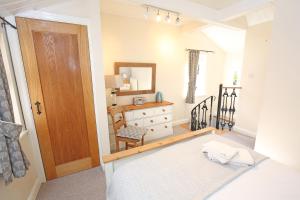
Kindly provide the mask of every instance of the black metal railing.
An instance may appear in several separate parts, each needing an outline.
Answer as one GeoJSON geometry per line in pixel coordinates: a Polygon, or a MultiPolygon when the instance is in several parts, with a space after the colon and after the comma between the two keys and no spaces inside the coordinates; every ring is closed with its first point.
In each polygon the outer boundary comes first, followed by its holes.
{"type": "Polygon", "coordinates": [[[201,102],[196,106],[195,106],[191,112],[191,130],[193,131],[202,129],[207,127],[208,126],[212,126],[212,117],[213,102],[216,98],[214,96],[210,96],[201,102]]]}
{"type": "Polygon", "coordinates": [[[213,104],[215,100],[215,96],[210,96],[195,106],[191,112],[191,130],[193,131],[202,129],[208,126],[215,126],[218,129],[224,130],[227,126],[230,132],[235,124],[234,115],[236,112],[236,107],[237,91],[243,88],[239,87],[223,87],[222,83],[219,86],[219,90],[217,110],[217,115],[215,116],[216,120],[214,125],[212,123],[213,104]]]}
{"type": "Polygon", "coordinates": [[[234,115],[236,111],[236,106],[237,90],[241,90],[241,87],[225,87],[224,88],[222,84],[220,84],[219,89],[218,104],[216,120],[216,128],[218,129],[222,128],[222,130],[227,126],[229,130],[230,132],[235,124],[234,118],[234,115]]]}

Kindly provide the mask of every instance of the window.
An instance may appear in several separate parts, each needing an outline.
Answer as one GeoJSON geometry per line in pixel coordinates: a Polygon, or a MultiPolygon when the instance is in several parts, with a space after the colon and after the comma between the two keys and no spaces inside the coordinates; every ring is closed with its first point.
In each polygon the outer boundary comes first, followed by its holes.
{"type": "Polygon", "coordinates": [[[199,56],[199,69],[196,81],[196,89],[195,96],[202,96],[206,95],[206,86],[207,68],[207,53],[201,52],[199,56]]]}
{"type": "Polygon", "coordinates": [[[11,62],[9,49],[6,36],[5,31],[1,26],[0,28],[0,49],[5,69],[8,82],[13,109],[15,121],[16,123],[25,125],[24,122],[22,111],[19,98],[18,91],[16,83],[15,78],[13,67],[11,62]]]}

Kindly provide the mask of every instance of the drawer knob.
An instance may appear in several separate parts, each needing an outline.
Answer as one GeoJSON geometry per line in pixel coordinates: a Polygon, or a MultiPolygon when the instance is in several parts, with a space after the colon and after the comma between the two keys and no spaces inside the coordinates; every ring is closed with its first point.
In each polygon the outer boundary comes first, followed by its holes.
{"type": "Polygon", "coordinates": [[[133,124],[136,126],[138,126],[138,123],[133,124]]]}
{"type": "Polygon", "coordinates": [[[163,109],[161,110],[164,112],[167,110],[163,109]]]}
{"type": "Polygon", "coordinates": [[[146,115],[146,113],[144,112],[141,114],[146,115]]]}
{"type": "Polygon", "coordinates": [[[163,119],[167,120],[169,118],[166,117],[163,119]]]}
{"type": "Polygon", "coordinates": [[[152,123],[155,121],[151,120],[149,121],[152,123]]]}
{"type": "Polygon", "coordinates": [[[149,129],[153,132],[155,130],[153,129],[149,129]]]}
{"type": "Polygon", "coordinates": [[[168,128],[168,126],[165,126],[165,128],[168,128]]]}

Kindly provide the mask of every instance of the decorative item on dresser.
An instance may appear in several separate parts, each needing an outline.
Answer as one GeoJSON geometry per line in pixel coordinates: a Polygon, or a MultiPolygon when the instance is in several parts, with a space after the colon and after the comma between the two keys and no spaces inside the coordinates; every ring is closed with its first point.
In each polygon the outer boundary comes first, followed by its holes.
{"type": "Polygon", "coordinates": [[[123,82],[120,76],[121,75],[106,75],[105,78],[105,84],[106,88],[112,89],[111,90],[111,100],[110,98],[112,106],[116,106],[117,104],[116,94],[117,90],[115,90],[123,86],[123,82]]]}
{"type": "Polygon", "coordinates": [[[162,92],[158,91],[156,94],[156,102],[159,103],[163,102],[163,96],[162,92]]]}
{"type": "Polygon", "coordinates": [[[136,105],[143,105],[145,103],[146,99],[145,97],[134,97],[133,100],[133,104],[136,105]]]}
{"type": "MultiPolygon", "coordinates": [[[[147,133],[144,138],[145,142],[147,142],[164,137],[168,136],[173,135],[172,118],[173,103],[164,101],[160,103],[152,102],[148,102],[142,105],[125,105],[122,107],[126,110],[125,115],[128,125],[132,125],[138,127],[147,128],[147,133]]],[[[110,121],[110,132],[111,140],[114,136],[112,124],[110,121]]],[[[114,108],[112,107],[108,107],[108,114],[114,108]]],[[[114,116],[120,119],[121,116],[114,116]]],[[[114,149],[114,147],[111,148],[114,149]]],[[[119,119],[114,119],[117,120],[119,119]]]]}

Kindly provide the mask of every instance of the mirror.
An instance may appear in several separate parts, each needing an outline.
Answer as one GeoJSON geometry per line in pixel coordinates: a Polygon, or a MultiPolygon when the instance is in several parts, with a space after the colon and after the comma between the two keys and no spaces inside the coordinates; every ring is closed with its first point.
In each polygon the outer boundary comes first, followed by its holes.
{"type": "Polygon", "coordinates": [[[155,93],[155,89],[156,69],[156,64],[152,63],[132,63],[122,62],[119,62],[115,63],[115,74],[119,74],[121,77],[123,82],[123,86],[119,89],[118,90],[117,95],[120,96],[130,95],[145,94],[155,93]]]}

